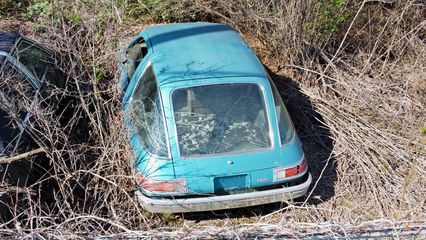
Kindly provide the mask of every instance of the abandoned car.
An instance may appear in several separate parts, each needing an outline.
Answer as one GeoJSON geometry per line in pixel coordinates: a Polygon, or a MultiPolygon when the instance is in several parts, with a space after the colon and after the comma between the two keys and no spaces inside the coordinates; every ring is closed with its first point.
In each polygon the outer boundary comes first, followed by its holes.
{"type": "Polygon", "coordinates": [[[57,99],[53,97],[52,91],[46,91],[65,87],[65,79],[61,71],[57,69],[57,62],[54,53],[31,40],[16,33],[4,32],[0,32],[0,174],[1,182],[17,186],[25,186],[32,171],[32,161],[18,161],[10,162],[5,160],[6,158],[33,150],[34,144],[31,129],[28,127],[31,123],[35,103],[50,100],[49,104],[57,104],[57,99]]]}
{"type": "Polygon", "coordinates": [[[229,26],[211,23],[180,23],[155,26],[140,33],[120,55],[120,86],[123,92],[124,120],[129,129],[131,145],[135,154],[132,164],[138,188],[138,199],[146,210],[153,212],[189,212],[236,208],[278,202],[301,197],[306,193],[311,181],[306,159],[292,122],[276,87],[255,54],[237,33],[229,26]]]}

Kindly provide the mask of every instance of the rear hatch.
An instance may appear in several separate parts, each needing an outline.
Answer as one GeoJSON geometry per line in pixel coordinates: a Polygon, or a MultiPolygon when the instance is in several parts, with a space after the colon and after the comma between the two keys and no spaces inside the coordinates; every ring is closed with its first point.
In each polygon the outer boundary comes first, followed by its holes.
{"type": "Polygon", "coordinates": [[[271,133],[276,131],[276,122],[271,120],[267,103],[272,101],[259,83],[245,79],[247,82],[219,83],[189,87],[175,88],[171,94],[173,113],[173,125],[176,138],[171,137],[172,149],[175,174],[176,178],[185,178],[190,192],[194,194],[205,194],[210,193],[223,194],[247,190],[251,188],[269,185],[273,184],[273,167],[282,166],[283,162],[279,149],[274,147],[275,135],[271,133]]]}
{"type": "Polygon", "coordinates": [[[217,156],[192,159],[174,159],[176,177],[186,179],[188,189],[190,194],[205,194],[212,193],[217,194],[236,193],[240,191],[247,191],[248,189],[265,186],[273,184],[273,168],[280,165],[280,157],[274,151],[270,150],[269,151],[255,152],[228,155],[224,156],[217,156]]]}

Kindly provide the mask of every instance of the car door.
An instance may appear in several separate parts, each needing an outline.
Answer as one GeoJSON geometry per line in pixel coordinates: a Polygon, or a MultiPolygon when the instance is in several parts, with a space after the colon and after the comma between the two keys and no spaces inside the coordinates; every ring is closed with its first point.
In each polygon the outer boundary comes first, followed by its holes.
{"type": "Polygon", "coordinates": [[[19,65],[15,65],[12,61],[7,61],[0,74],[1,81],[0,82],[0,100],[1,122],[1,133],[3,145],[3,150],[8,149],[10,154],[15,154],[19,149],[24,148],[22,145],[26,138],[22,136],[28,125],[31,117],[32,110],[39,94],[40,84],[33,79],[29,79],[26,75],[22,73],[19,65]],[[9,145],[14,142],[13,151],[9,145]],[[8,143],[5,146],[5,141],[8,143]]]}
{"type": "MultiPolygon", "coordinates": [[[[23,66],[9,58],[1,68],[0,75],[0,159],[29,151],[32,147],[33,143],[29,126],[32,110],[37,99],[40,85],[32,79],[27,77],[23,66]]],[[[18,161],[11,164],[0,164],[0,177],[2,182],[6,181],[12,184],[23,186],[29,177],[31,166],[28,162],[18,161]]]]}

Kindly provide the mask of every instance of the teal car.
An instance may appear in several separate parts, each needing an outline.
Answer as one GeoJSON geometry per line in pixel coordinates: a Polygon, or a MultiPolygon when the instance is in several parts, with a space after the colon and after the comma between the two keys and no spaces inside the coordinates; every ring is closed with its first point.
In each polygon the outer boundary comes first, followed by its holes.
{"type": "Polygon", "coordinates": [[[181,23],[155,26],[140,33],[120,55],[120,86],[123,93],[123,106],[125,113],[125,122],[130,134],[129,140],[136,157],[131,162],[138,187],[137,195],[143,207],[150,212],[190,212],[237,208],[283,201],[300,197],[306,194],[312,180],[301,144],[279,93],[258,58],[238,34],[229,26],[212,23],[181,23]]]}

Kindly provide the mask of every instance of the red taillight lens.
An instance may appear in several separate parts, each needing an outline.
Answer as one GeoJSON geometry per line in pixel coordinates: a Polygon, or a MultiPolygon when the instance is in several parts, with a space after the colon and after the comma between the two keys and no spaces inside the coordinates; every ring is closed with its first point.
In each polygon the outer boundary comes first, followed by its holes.
{"type": "Polygon", "coordinates": [[[187,188],[185,179],[169,180],[157,180],[149,179],[143,176],[141,172],[138,172],[136,175],[137,181],[140,185],[143,188],[148,191],[152,192],[173,193],[183,193],[187,192],[187,188]]]}
{"type": "Polygon", "coordinates": [[[299,173],[303,173],[306,172],[308,168],[308,164],[306,158],[304,158],[302,162],[299,166],[299,173]]]}
{"type": "Polygon", "coordinates": [[[274,171],[275,176],[274,177],[275,181],[281,180],[285,178],[292,177],[306,172],[308,168],[308,166],[306,158],[303,158],[302,162],[300,164],[293,167],[287,168],[275,168],[274,171]]]}
{"type": "Polygon", "coordinates": [[[285,169],[285,176],[288,177],[297,176],[295,175],[299,174],[299,166],[295,166],[297,167],[293,167],[285,169]]]}

